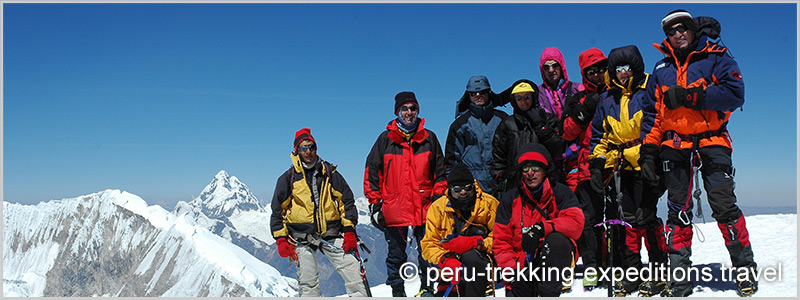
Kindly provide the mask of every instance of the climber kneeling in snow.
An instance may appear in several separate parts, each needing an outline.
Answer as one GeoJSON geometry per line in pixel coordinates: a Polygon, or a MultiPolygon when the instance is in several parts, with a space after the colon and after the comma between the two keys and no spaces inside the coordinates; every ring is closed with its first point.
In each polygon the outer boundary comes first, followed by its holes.
{"type": "MultiPolygon", "coordinates": [[[[448,188],[445,195],[434,202],[428,210],[425,235],[421,242],[423,258],[441,267],[440,278],[446,273],[450,280],[450,296],[482,297],[486,295],[488,279],[486,273],[487,266],[491,266],[491,259],[494,221],[498,200],[492,196],[483,192],[466,165],[458,164],[451,171],[447,178],[448,188]],[[470,276],[464,276],[465,270],[470,276]]],[[[444,293],[448,292],[440,286],[439,291],[444,293]]]]}
{"type": "MultiPolygon", "coordinates": [[[[494,231],[493,252],[499,268],[514,268],[518,272],[527,272],[522,268],[559,269],[573,268],[576,260],[575,240],[579,238],[583,229],[584,216],[575,195],[569,187],[554,180],[557,175],[552,159],[544,146],[537,143],[529,143],[521,149],[517,162],[520,169],[522,181],[520,186],[505,193],[498,206],[494,231]]],[[[513,282],[506,281],[506,295],[518,297],[534,296],[553,297],[559,296],[563,286],[561,278],[550,276],[541,280],[532,279],[528,276],[515,276],[513,282]]]]}
{"type": "Polygon", "coordinates": [[[358,216],[352,191],[342,175],[336,171],[336,167],[318,157],[316,141],[307,127],[296,132],[294,142],[294,151],[291,155],[292,167],[282,174],[277,182],[272,202],[271,230],[281,257],[287,257],[298,262],[299,295],[305,297],[320,297],[319,281],[317,269],[316,253],[318,249],[330,260],[344,280],[347,293],[351,296],[366,297],[367,293],[361,277],[357,257],[349,253],[357,250],[357,238],[355,228],[358,216]]]}

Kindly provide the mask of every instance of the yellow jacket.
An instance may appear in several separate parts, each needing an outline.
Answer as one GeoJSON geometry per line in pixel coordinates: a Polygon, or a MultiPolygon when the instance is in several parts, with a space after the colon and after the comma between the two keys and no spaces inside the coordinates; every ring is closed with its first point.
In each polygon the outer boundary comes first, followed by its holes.
{"type": "Polygon", "coordinates": [[[316,234],[322,236],[332,236],[337,235],[341,232],[354,231],[358,218],[358,214],[351,189],[340,173],[336,172],[335,166],[319,158],[320,162],[317,166],[322,169],[317,178],[318,189],[320,194],[319,205],[315,205],[309,179],[310,174],[306,173],[298,154],[292,154],[292,167],[281,175],[277,182],[271,205],[272,209],[271,224],[272,235],[275,239],[294,233],[316,234]]]}
{"type": "Polygon", "coordinates": [[[622,157],[629,163],[624,169],[631,170],[641,170],[638,161],[642,137],[652,128],[655,115],[647,110],[646,92],[645,88],[650,74],[644,73],[644,80],[637,85],[629,84],[625,86],[620,85],[614,81],[610,81],[607,74],[606,81],[609,87],[608,97],[599,104],[591,125],[593,133],[591,140],[591,152],[589,160],[604,156],[606,159],[605,168],[615,168],[620,154],[618,149],[621,145],[623,149],[622,157]]]}
{"type": "MultiPolygon", "coordinates": [[[[438,264],[442,256],[450,252],[442,247],[441,240],[454,232],[455,222],[454,215],[461,213],[450,206],[449,196],[450,190],[448,189],[445,195],[436,200],[430,207],[427,214],[426,233],[421,242],[422,252],[423,258],[431,263],[438,264]]],[[[496,215],[496,211],[499,201],[491,195],[483,193],[477,182],[475,182],[476,192],[476,201],[469,220],[467,220],[462,232],[472,224],[479,224],[484,226],[488,229],[488,233],[487,237],[483,239],[483,244],[477,249],[488,253],[492,253],[493,237],[493,231],[496,215]]]]}

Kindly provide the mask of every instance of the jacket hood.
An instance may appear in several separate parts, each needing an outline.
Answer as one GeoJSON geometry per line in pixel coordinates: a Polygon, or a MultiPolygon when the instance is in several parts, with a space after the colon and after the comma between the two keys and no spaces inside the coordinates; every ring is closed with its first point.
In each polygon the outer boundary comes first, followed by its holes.
{"type": "Polygon", "coordinates": [[[629,65],[633,71],[633,74],[625,88],[631,90],[632,87],[641,85],[646,79],[646,75],[644,72],[644,63],[639,49],[634,45],[630,45],[613,49],[609,52],[608,59],[608,70],[606,74],[606,82],[609,88],[609,89],[623,87],[616,77],[616,66],[629,65]]]}
{"type": "Polygon", "coordinates": [[[550,60],[554,60],[560,64],[562,68],[563,79],[565,84],[569,82],[568,74],[565,62],[562,54],[558,48],[554,47],[549,47],[544,50],[540,58],[539,68],[544,83],[547,82],[545,74],[543,67],[546,61],[550,60]]]}
{"type": "Polygon", "coordinates": [[[539,94],[539,87],[533,81],[526,79],[520,79],[515,81],[512,85],[500,93],[499,96],[502,101],[503,105],[510,102],[513,109],[513,114],[522,113],[517,105],[512,92],[515,86],[522,82],[528,83],[534,90],[533,101],[531,109],[540,105],[538,100],[539,94]]]}
{"type": "Polygon", "coordinates": [[[604,65],[607,64],[607,58],[600,49],[596,48],[591,48],[586,50],[579,55],[579,65],[584,86],[591,86],[593,90],[597,90],[596,85],[588,80],[584,73],[587,68],[591,66],[599,63],[604,65]]]}

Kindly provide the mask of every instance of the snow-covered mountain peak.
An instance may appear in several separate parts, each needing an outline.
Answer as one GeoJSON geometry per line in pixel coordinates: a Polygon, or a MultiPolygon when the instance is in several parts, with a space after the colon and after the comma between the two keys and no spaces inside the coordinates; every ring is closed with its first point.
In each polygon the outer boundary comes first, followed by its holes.
{"type": "Polygon", "coordinates": [[[225,170],[220,170],[212,180],[203,190],[201,194],[190,202],[190,205],[200,209],[203,213],[212,218],[223,217],[230,217],[237,210],[241,211],[262,210],[257,199],[251,192],[244,183],[234,176],[230,176],[225,170]]]}
{"type": "Polygon", "coordinates": [[[259,297],[296,295],[294,280],[280,276],[279,272],[251,254],[184,217],[177,217],[157,205],[148,206],[141,197],[119,190],[106,190],[97,193],[66,199],[43,202],[33,206],[3,202],[4,231],[3,260],[4,296],[172,296],[191,297],[252,296],[259,297]]]}

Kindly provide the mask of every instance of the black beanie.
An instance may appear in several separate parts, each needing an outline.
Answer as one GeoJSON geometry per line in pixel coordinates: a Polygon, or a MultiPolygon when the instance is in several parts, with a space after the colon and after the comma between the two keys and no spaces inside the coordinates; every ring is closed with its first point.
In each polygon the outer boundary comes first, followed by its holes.
{"type": "Polygon", "coordinates": [[[447,180],[448,186],[462,186],[474,183],[474,178],[467,166],[463,164],[458,164],[451,170],[449,176],[448,174],[447,180]]]}
{"type": "Polygon", "coordinates": [[[395,97],[395,100],[394,113],[396,116],[399,112],[399,108],[405,104],[408,103],[412,103],[418,106],[419,108],[419,105],[414,93],[409,91],[399,92],[395,97]]]}
{"type": "Polygon", "coordinates": [[[674,25],[678,23],[683,23],[687,29],[693,31],[697,31],[699,26],[691,15],[688,11],[682,9],[678,9],[673,11],[669,13],[662,19],[661,23],[662,29],[666,34],[669,29],[674,25]]]}

